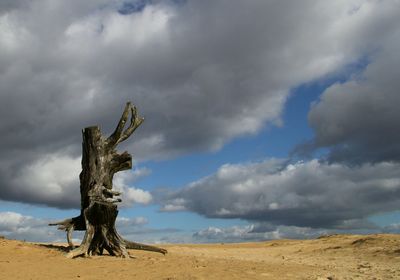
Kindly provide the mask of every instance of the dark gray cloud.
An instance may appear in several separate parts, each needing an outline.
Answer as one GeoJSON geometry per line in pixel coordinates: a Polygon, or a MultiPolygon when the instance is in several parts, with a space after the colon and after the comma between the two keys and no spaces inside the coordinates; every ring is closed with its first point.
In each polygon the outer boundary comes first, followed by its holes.
{"type": "Polygon", "coordinates": [[[398,127],[400,127],[400,83],[399,78],[400,60],[398,54],[398,50],[400,46],[400,25],[397,25],[386,38],[382,46],[371,58],[371,62],[361,74],[352,78],[347,82],[333,85],[325,91],[318,102],[313,105],[309,114],[309,122],[315,133],[312,147],[330,147],[330,152],[328,157],[331,162],[336,161],[354,163],[371,162],[394,161],[398,162],[400,158],[400,133],[398,127]]]}
{"type": "Polygon", "coordinates": [[[344,165],[322,163],[315,160],[287,165],[284,161],[270,160],[258,163],[230,165],[224,165],[214,174],[192,183],[180,190],[168,195],[164,201],[162,211],[174,211],[185,210],[192,211],[211,218],[238,218],[246,220],[267,222],[276,225],[321,228],[349,229],[360,228],[368,228],[371,224],[363,220],[370,215],[397,210],[400,202],[400,186],[399,165],[394,163],[367,164],[352,168],[344,165]]]}
{"type": "Polygon", "coordinates": [[[123,1],[50,1],[33,0],[0,3],[0,135],[0,182],[2,199],[31,202],[70,208],[78,196],[77,181],[72,180],[79,168],[81,128],[99,123],[107,134],[111,132],[126,101],[130,100],[137,104],[146,121],[124,148],[128,148],[139,160],[165,158],[195,151],[215,150],[234,137],[256,133],[266,125],[282,125],[280,116],[291,87],[321,78],[334,72],[379,48],[397,24],[397,16],[394,1],[300,1],[188,1],[176,6],[172,1],[156,1],[135,13],[124,15],[117,13],[123,1]],[[71,171],[68,175],[59,176],[63,167],[71,171]],[[43,174],[43,165],[49,168],[43,174]]]}

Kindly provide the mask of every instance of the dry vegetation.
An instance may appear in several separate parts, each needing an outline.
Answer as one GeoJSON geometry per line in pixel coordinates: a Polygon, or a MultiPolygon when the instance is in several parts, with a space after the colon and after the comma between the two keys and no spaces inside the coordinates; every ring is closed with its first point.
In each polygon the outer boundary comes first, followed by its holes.
{"type": "Polygon", "coordinates": [[[65,258],[66,245],[57,244],[35,244],[12,240],[0,239],[0,279],[157,279],[289,279],[400,279],[400,235],[337,235],[322,237],[315,240],[279,240],[255,243],[228,244],[188,245],[163,245],[170,252],[165,256],[155,253],[130,250],[130,254],[137,257],[134,259],[124,259],[108,256],[97,256],[86,258],[69,259],[65,258]]]}

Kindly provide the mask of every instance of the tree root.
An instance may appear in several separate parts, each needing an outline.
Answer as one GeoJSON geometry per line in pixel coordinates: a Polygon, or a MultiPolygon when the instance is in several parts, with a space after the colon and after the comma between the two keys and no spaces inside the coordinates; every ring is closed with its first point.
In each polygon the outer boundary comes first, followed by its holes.
{"type": "Polygon", "coordinates": [[[83,229],[81,224],[78,230],[87,230],[80,246],[74,249],[74,245],[72,242],[72,232],[76,230],[77,222],[81,222],[80,217],[75,217],[58,222],[48,224],[51,226],[58,226],[58,230],[65,230],[67,234],[67,239],[69,246],[71,249],[66,255],[67,258],[73,258],[81,256],[88,257],[95,255],[102,255],[104,249],[109,252],[110,255],[125,258],[130,258],[127,249],[136,250],[141,250],[155,252],[165,255],[168,251],[165,249],[150,245],[130,241],[122,238],[116,231],[112,231],[111,233],[104,228],[96,229],[88,223],[83,229]],[[98,243],[102,240],[102,244],[98,243]]]}
{"type": "Polygon", "coordinates": [[[61,230],[65,230],[67,233],[67,240],[69,247],[73,249],[74,247],[74,245],[72,241],[72,233],[74,229],[74,225],[73,218],[69,219],[67,219],[59,222],[53,223],[49,223],[49,226],[58,226],[58,229],[61,230]]]}
{"type": "Polygon", "coordinates": [[[127,249],[140,250],[150,251],[155,252],[161,253],[164,255],[168,253],[169,252],[165,249],[154,246],[138,243],[126,240],[124,240],[127,249]]]}

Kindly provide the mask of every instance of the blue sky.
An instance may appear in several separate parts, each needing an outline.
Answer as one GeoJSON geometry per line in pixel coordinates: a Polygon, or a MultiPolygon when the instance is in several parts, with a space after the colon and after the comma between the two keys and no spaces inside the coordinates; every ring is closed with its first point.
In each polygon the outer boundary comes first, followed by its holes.
{"type": "Polygon", "coordinates": [[[63,240],[63,233],[45,225],[49,222],[79,215],[80,128],[99,123],[105,136],[113,130],[126,101],[134,101],[146,122],[119,148],[133,154],[134,170],[121,172],[113,182],[124,193],[117,226],[123,235],[134,240],[148,242],[234,242],[275,238],[308,238],[335,232],[397,232],[400,228],[399,202],[400,198],[400,135],[394,130],[399,124],[398,66],[397,49],[400,43],[397,1],[339,1],[332,3],[317,1],[280,2],[268,1],[95,1],[63,3],[37,0],[8,2],[0,5],[0,62],[1,131],[3,136],[0,165],[0,234],[13,238],[41,241],[63,240]]]}

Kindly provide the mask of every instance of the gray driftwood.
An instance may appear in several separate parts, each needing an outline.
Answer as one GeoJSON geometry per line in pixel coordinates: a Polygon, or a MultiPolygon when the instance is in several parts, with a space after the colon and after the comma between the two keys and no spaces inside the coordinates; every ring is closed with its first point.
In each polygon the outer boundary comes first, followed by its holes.
{"type": "Polygon", "coordinates": [[[129,257],[127,249],[132,249],[152,251],[166,254],[167,250],[157,247],[124,240],[118,233],[115,227],[115,222],[118,214],[117,203],[122,200],[117,197],[121,194],[113,189],[113,177],[116,172],[132,168],[132,157],[128,152],[118,153],[116,149],[117,145],[128,138],[142,123],[144,119],[138,116],[136,107],[128,101],[121,118],[113,134],[107,138],[102,135],[99,126],[87,127],[82,132],[83,136],[82,153],[82,171],[80,175],[81,211],[79,216],[48,225],[57,225],[58,229],[67,231],[67,240],[71,250],[66,256],[72,258],[83,255],[88,256],[95,254],[102,254],[105,249],[110,255],[122,257],[129,257]],[[86,231],[80,247],[74,248],[72,241],[72,232],[75,230],[86,231]],[[129,126],[125,128],[129,115],[131,116],[129,126]]]}

